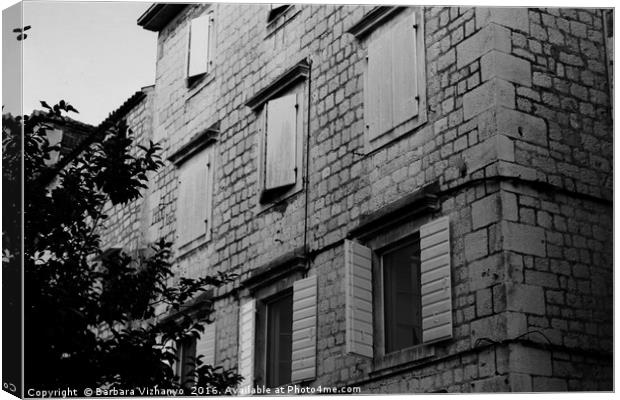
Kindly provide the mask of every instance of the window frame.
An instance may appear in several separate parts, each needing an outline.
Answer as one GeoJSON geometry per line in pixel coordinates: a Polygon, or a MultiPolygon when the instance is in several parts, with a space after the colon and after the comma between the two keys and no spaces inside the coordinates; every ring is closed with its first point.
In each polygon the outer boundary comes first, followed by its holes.
{"type": "Polygon", "coordinates": [[[255,326],[254,349],[255,347],[254,364],[254,371],[253,375],[254,381],[254,385],[267,385],[267,360],[266,353],[268,336],[267,323],[267,305],[271,302],[288,295],[294,296],[294,291],[293,286],[296,281],[303,279],[303,275],[300,269],[293,268],[291,273],[285,276],[281,276],[271,284],[265,286],[257,287],[253,293],[252,296],[256,302],[255,326]]]}
{"type": "Polygon", "coordinates": [[[385,289],[382,256],[388,252],[413,239],[420,237],[420,227],[433,220],[432,215],[428,214],[401,224],[389,227],[374,234],[365,240],[365,244],[372,250],[373,301],[373,310],[374,320],[373,324],[374,350],[373,366],[375,370],[392,367],[403,363],[420,360],[434,355],[434,343],[426,343],[422,342],[413,346],[386,353],[385,336],[385,289]]]}
{"type": "Polygon", "coordinates": [[[213,206],[215,187],[215,169],[217,164],[215,159],[217,154],[216,149],[216,142],[211,141],[202,143],[191,151],[191,153],[176,162],[178,185],[176,192],[178,194],[176,199],[175,226],[175,241],[178,257],[182,257],[211,240],[213,227],[213,206]],[[183,168],[191,160],[195,161],[199,157],[203,157],[209,166],[204,178],[206,182],[207,197],[204,202],[206,217],[204,223],[207,224],[204,233],[185,242],[181,243],[179,239],[179,229],[181,225],[180,214],[183,190],[182,189],[183,181],[181,180],[183,168]]]}
{"type": "MultiPolygon", "coordinates": [[[[367,116],[364,114],[364,126],[365,152],[368,154],[376,151],[394,141],[411,134],[428,121],[427,110],[425,42],[425,32],[423,7],[390,7],[382,16],[366,23],[364,30],[359,33],[358,38],[363,38],[362,42],[367,56],[363,59],[363,96],[365,107],[371,102],[368,96],[368,54],[370,43],[384,35],[390,33],[392,28],[414,14],[416,23],[416,76],[417,82],[418,114],[372,137],[368,129],[367,116]]],[[[357,25],[362,25],[363,20],[357,25]]]]}
{"type": "Polygon", "coordinates": [[[261,358],[263,366],[261,370],[262,374],[261,379],[261,383],[268,387],[277,387],[268,385],[270,371],[273,369],[269,366],[270,321],[270,316],[274,304],[286,298],[290,297],[291,335],[291,363],[290,367],[291,376],[288,382],[281,383],[279,386],[286,385],[292,383],[292,331],[293,309],[293,289],[291,288],[281,291],[274,295],[266,299],[260,300],[257,304],[257,325],[261,331],[261,335],[256,336],[262,336],[261,350],[257,345],[258,354],[263,354],[261,358]]]}
{"type": "Polygon", "coordinates": [[[184,382],[183,377],[187,378],[187,374],[196,369],[197,345],[197,340],[194,338],[187,338],[176,343],[175,356],[177,359],[174,366],[174,371],[180,385],[184,387],[191,387],[195,382],[195,377],[190,381],[184,382]],[[190,349],[192,350],[189,356],[193,358],[193,360],[188,360],[186,353],[190,349]],[[188,368],[191,368],[188,373],[188,368]]]}
{"type": "Polygon", "coordinates": [[[303,189],[305,178],[304,162],[305,158],[304,149],[306,145],[304,134],[304,127],[306,123],[306,114],[307,106],[304,95],[306,84],[300,83],[287,90],[286,90],[271,98],[262,105],[257,120],[258,125],[256,131],[258,132],[257,147],[259,152],[258,157],[258,187],[257,194],[258,212],[263,211],[299,192],[303,189]],[[274,100],[284,97],[291,94],[295,94],[297,98],[295,136],[296,134],[295,175],[295,183],[284,187],[273,189],[266,189],[267,151],[267,115],[269,103],[274,100]]]}
{"type": "Polygon", "coordinates": [[[387,302],[386,295],[388,292],[386,288],[387,283],[385,278],[386,274],[386,265],[385,257],[389,254],[406,247],[410,246],[417,241],[417,250],[418,260],[421,253],[420,246],[420,239],[419,230],[406,237],[380,250],[377,255],[380,260],[380,269],[382,284],[381,291],[383,305],[382,310],[383,332],[384,332],[383,339],[384,353],[389,354],[393,353],[423,344],[422,337],[422,323],[421,316],[422,312],[421,297],[421,287],[420,282],[421,268],[420,259],[416,265],[417,271],[417,288],[413,288],[418,292],[414,295],[418,297],[419,319],[417,322],[416,330],[419,330],[419,341],[411,346],[404,347],[388,352],[388,326],[386,322],[387,318],[387,302]]]}

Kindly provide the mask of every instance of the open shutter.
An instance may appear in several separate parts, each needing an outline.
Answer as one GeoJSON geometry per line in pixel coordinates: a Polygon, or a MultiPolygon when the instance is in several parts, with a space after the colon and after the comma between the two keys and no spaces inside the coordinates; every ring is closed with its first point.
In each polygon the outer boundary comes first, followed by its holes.
{"type": "Polygon", "coordinates": [[[295,93],[272,100],[267,103],[266,130],[266,154],[265,189],[267,190],[295,184],[296,174],[296,136],[297,97],[295,93]]]}
{"type": "Polygon", "coordinates": [[[256,303],[254,299],[251,299],[241,305],[239,319],[239,339],[238,362],[238,372],[244,379],[241,383],[240,389],[245,393],[249,393],[254,384],[254,367],[255,321],[255,311],[256,303]]]}
{"type": "Polygon", "coordinates": [[[193,19],[190,23],[188,59],[188,77],[190,78],[194,76],[206,73],[208,68],[209,35],[209,27],[210,15],[203,15],[193,19]]]}
{"type": "Polygon", "coordinates": [[[292,349],[292,382],[297,382],[311,380],[316,377],[316,328],[317,306],[317,276],[311,276],[294,283],[293,304],[292,349]]]}
{"type": "Polygon", "coordinates": [[[373,328],[372,305],[372,258],[370,249],[356,242],[345,240],[345,262],[346,330],[346,352],[373,358],[373,328]]]}
{"type": "Polygon", "coordinates": [[[452,334],[451,264],[450,249],[449,217],[442,217],[421,227],[420,232],[421,267],[421,286],[422,320],[423,342],[431,342],[451,338],[452,334]]]}
{"type": "Polygon", "coordinates": [[[417,78],[415,13],[408,17],[396,25],[391,32],[392,39],[391,43],[392,47],[392,71],[393,89],[392,93],[393,113],[393,126],[396,126],[418,114],[418,97],[417,78]]]}
{"type": "Polygon", "coordinates": [[[215,340],[216,330],[215,325],[216,324],[212,323],[205,326],[205,329],[201,336],[199,341],[197,345],[197,355],[201,355],[203,356],[202,360],[204,364],[213,366],[215,363],[215,340]]]}

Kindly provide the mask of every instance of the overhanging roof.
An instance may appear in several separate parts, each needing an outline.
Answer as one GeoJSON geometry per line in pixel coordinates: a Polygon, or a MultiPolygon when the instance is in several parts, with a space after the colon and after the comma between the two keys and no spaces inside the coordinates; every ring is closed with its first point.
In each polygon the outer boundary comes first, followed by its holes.
{"type": "Polygon", "coordinates": [[[137,19],[137,24],[147,30],[158,32],[164,27],[189,4],[177,3],[154,3],[137,19]]]}

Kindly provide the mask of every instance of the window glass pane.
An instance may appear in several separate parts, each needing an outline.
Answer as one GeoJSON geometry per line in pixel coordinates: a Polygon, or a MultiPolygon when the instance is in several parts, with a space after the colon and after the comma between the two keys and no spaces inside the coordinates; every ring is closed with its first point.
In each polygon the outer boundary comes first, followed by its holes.
{"type": "Polygon", "coordinates": [[[267,315],[267,375],[266,379],[268,388],[290,383],[291,378],[292,342],[292,306],[293,300],[292,293],[268,304],[267,315]]]}
{"type": "Polygon", "coordinates": [[[384,295],[384,320],[386,353],[400,350],[421,343],[421,312],[419,238],[416,239],[388,252],[383,255],[384,295]]]}

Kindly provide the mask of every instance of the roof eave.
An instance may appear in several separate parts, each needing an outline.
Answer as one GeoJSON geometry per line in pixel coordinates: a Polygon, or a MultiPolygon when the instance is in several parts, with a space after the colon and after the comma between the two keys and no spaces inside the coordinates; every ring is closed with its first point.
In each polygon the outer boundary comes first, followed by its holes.
{"type": "Polygon", "coordinates": [[[177,3],[154,3],[137,19],[137,24],[147,30],[158,32],[162,29],[189,4],[177,3]]]}

